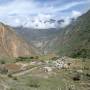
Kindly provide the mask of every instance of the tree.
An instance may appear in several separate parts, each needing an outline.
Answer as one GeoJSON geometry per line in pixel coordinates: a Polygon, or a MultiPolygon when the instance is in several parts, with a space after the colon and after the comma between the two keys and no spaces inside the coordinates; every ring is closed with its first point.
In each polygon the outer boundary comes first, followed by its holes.
{"type": "Polygon", "coordinates": [[[3,60],[1,60],[1,64],[5,64],[5,61],[3,60]]]}

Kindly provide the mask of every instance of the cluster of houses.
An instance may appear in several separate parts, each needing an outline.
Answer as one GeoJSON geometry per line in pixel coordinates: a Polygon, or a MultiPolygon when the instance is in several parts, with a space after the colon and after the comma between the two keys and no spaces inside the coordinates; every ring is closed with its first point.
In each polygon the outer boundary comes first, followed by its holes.
{"type": "Polygon", "coordinates": [[[57,67],[59,69],[65,68],[69,68],[71,64],[72,63],[68,61],[66,57],[60,57],[62,58],[58,58],[55,62],[54,60],[53,62],[56,68],[57,67]]]}
{"type": "Polygon", "coordinates": [[[66,57],[60,57],[62,58],[58,58],[57,60],[50,61],[46,61],[46,66],[44,67],[43,68],[45,72],[49,72],[53,70],[53,68],[62,69],[69,69],[71,65],[71,62],[68,61],[66,57]]]}

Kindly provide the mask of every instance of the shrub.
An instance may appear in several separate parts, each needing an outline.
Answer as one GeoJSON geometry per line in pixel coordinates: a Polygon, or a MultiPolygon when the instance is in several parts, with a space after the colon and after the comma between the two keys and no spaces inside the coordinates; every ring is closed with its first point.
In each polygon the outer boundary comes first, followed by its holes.
{"type": "Polygon", "coordinates": [[[38,57],[34,57],[33,56],[29,57],[20,57],[16,58],[16,62],[21,61],[31,61],[33,59],[38,59],[38,57]]]}
{"type": "Polygon", "coordinates": [[[1,73],[3,74],[7,74],[8,72],[8,71],[5,67],[1,67],[0,70],[1,73]]]}
{"type": "Polygon", "coordinates": [[[13,80],[18,80],[17,77],[13,77],[13,80]]]}
{"type": "Polygon", "coordinates": [[[71,57],[75,58],[80,57],[82,57],[85,61],[85,59],[87,56],[87,51],[89,50],[85,49],[76,49],[76,51],[75,49],[71,55],[71,57]]]}
{"type": "Polygon", "coordinates": [[[5,64],[5,61],[1,60],[1,64],[5,64]]]}
{"type": "Polygon", "coordinates": [[[38,55],[37,57],[36,55],[35,59],[39,59],[38,55]]]}
{"type": "Polygon", "coordinates": [[[31,79],[28,83],[27,85],[31,87],[36,88],[40,87],[39,81],[36,79],[31,79]]]}
{"type": "Polygon", "coordinates": [[[8,74],[8,77],[12,78],[13,77],[12,74],[8,74]]]}
{"type": "Polygon", "coordinates": [[[90,77],[90,74],[88,73],[85,75],[88,77],[90,77]]]}
{"type": "Polygon", "coordinates": [[[31,55],[30,59],[34,59],[33,55],[32,57],[31,55]]]}
{"type": "Polygon", "coordinates": [[[75,73],[73,77],[72,76],[73,81],[79,81],[81,77],[82,76],[78,73],[75,73]]]}
{"type": "Polygon", "coordinates": [[[84,66],[83,70],[84,69],[85,70],[89,70],[89,67],[84,66]]]}

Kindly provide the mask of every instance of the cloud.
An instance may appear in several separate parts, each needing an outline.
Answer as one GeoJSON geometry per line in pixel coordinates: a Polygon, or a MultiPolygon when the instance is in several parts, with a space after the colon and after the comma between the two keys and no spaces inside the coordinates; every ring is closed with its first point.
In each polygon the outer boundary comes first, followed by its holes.
{"type": "Polygon", "coordinates": [[[25,27],[39,28],[40,29],[54,28],[55,27],[55,24],[54,23],[51,24],[50,22],[46,22],[47,21],[54,17],[48,14],[47,15],[44,15],[44,14],[39,14],[39,15],[37,15],[36,17],[34,17],[30,20],[30,18],[28,18],[29,21],[26,24],[24,24],[25,27]],[[29,23],[28,23],[29,22],[29,23]],[[46,22],[46,23],[45,22],[46,22]]]}
{"type": "Polygon", "coordinates": [[[58,26],[62,28],[63,28],[70,24],[72,21],[72,19],[76,19],[83,14],[79,11],[73,10],[70,15],[71,16],[63,17],[61,18],[65,21],[61,23],[62,24],[58,26]]]}
{"type": "Polygon", "coordinates": [[[79,11],[75,10],[75,6],[76,7],[79,5],[87,5],[85,4],[90,3],[90,1],[88,0],[75,0],[77,1],[70,0],[73,2],[67,1],[69,2],[64,2],[68,0],[61,0],[63,1],[57,0],[45,0],[47,1],[39,0],[4,0],[3,4],[0,4],[0,21],[2,21],[10,25],[15,26],[20,25],[24,25],[30,27],[30,26],[33,27],[43,28],[54,27],[56,26],[56,23],[48,23],[50,22],[44,23],[44,21],[45,21],[52,18],[56,19],[54,18],[62,17],[61,15],[60,17],[58,13],[61,13],[66,10],[67,12],[70,8],[71,10],[74,6],[74,9],[70,11],[67,15],[67,16],[64,14],[66,13],[63,13],[63,18],[65,19],[65,23],[62,24],[62,26],[64,26],[68,25],[69,21],[70,22],[69,18],[66,18],[66,17],[71,17],[69,16],[73,15],[71,16],[76,18],[82,14],[79,11]],[[41,20],[42,22],[40,22],[41,20]],[[33,21],[35,22],[32,22],[33,21]]]}
{"type": "Polygon", "coordinates": [[[67,10],[78,5],[84,4],[88,2],[82,1],[79,2],[74,2],[63,5],[57,8],[53,7],[50,8],[52,12],[52,9],[54,13],[55,12],[67,10]]]}
{"type": "Polygon", "coordinates": [[[85,1],[73,2],[69,3],[65,3],[61,5],[55,6],[61,1],[57,0],[56,1],[56,3],[54,2],[44,4],[39,2],[35,2],[35,0],[13,0],[13,1],[5,5],[1,6],[0,7],[0,12],[1,10],[0,14],[4,14],[2,15],[6,14],[6,15],[15,13],[18,14],[31,14],[46,13],[54,13],[54,14],[59,11],[67,10],[77,5],[88,3],[85,1]]]}
{"type": "Polygon", "coordinates": [[[64,21],[65,22],[61,23],[60,27],[63,28],[70,24],[71,20],[70,17],[66,17],[65,19],[64,17],[64,21]]]}
{"type": "Polygon", "coordinates": [[[72,17],[76,18],[82,15],[83,14],[79,11],[72,11],[72,17]]]}
{"type": "Polygon", "coordinates": [[[27,13],[32,9],[36,8],[36,5],[31,1],[33,0],[29,1],[25,0],[20,1],[22,0],[14,0],[13,2],[9,3],[6,5],[0,6],[0,15],[4,15],[4,14],[8,15],[16,13],[14,14],[27,14],[25,13],[29,14],[27,13]]]}

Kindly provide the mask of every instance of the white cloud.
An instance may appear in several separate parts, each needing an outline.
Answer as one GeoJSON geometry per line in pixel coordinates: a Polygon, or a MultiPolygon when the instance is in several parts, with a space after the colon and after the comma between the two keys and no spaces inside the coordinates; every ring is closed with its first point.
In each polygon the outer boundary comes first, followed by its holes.
{"type": "Polygon", "coordinates": [[[71,21],[70,17],[66,17],[65,16],[64,21],[61,25],[60,27],[62,27],[62,28],[70,24],[71,21]]]}
{"type": "Polygon", "coordinates": [[[6,14],[7,15],[15,13],[16,14],[23,14],[29,12],[29,10],[30,10],[36,7],[36,6],[32,1],[32,0],[31,1],[27,1],[23,0],[22,1],[18,0],[14,0],[12,3],[8,3],[7,5],[0,6],[0,15],[2,15],[6,14]]]}
{"type": "Polygon", "coordinates": [[[61,18],[65,21],[61,23],[62,24],[58,26],[61,27],[62,27],[62,28],[70,24],[72,20],[73,19],[77,19],[78,17],[82,15],[83,14],[79,11],[73,10],[70,15],[71,16],[63,17],[61,18]]]}
{"type": "Polygon", "coordinates": [[[17,19],[15,19],[15,21],[18,25],[20,22],[20,21],[17,17],[17,19]]]}
{"type": "Polygon", "coordinates": [[[82,15],[82,13],[78,11],[72,11],[72,17],[76,18],[82,15]]]}
{"type": "MultiPolygon", "coordinates": [[[[41,3],[36,2],[33,0],[13,0],[13,1],[9,3],[4,5],[0,5],[0,18],[1,18],[0,20],[8,24],[15,26],[20,25],[24,25],[28,27],[37,27],[38,25],[38,28],[46,28],[50,27],[51,28],[56,26],[56,23],[54,23],[50,24],[49,22],[45,23],[43,22],[45,21],[52,18],[56,18],[58,16],[56,15],[59,11],[59,13],[65,10],[67,10],[73,7],[78,5],[82,5],[86,3],[90,2],[89,0],[86,1],[88,2],[84,1],[80,1],[78,2],[74,1],[71,3],[66,3],[63,5],[56,6],[54,5],[60,3],[60,1],[59,0],[57,1],[52,2],[52,4],[50,3],[48,3],[41,7],[40,4],[41,3]],[[39,21],[41,20],[42,22],[39,21]],[[32,22],[33,21],[35,22],[32,22]]],[[[72,17],[75,17],[76,18],[81,15],[81,13],[77,11],[73,10],[75,11],[72,11],[72,17]]],[[[69,24],[70,22],[70,20],[64,16],[65,21],[62,25],[63,27],[69,24]]]]}
{"type": "MultiPolygon", "coordinates": [[[[42,13],[56,13],[57,11],[61,11],[69,9],[72,7],[76,6],[77,5],[87,3],[84,1],[76,2],[68,3],[63,5],[57,6],[59,7],[52,5],[54,4],[50,5],[49,4],[46,6],[40,7],[38,3],[37,3],[32,0],[15,0],[11,3],[9,3],[6,5],[0,6],[0,15],[5,15],[6,13],[6,15],[15,13],[16,14],[27,14],[42,13]]],[[[59,3],[59,2],[60,1],[56,2],[59,3]]]]}
{"type": "Polygon", "coordinates": [[[54,28],[55,27],[55,23],[50,24],[49,22],[45,23],[45,21],[47,21],[51,19],[52,18],[54,17],[52,15],[48,15],[40,14],[37,16],[32,18],[32,20],[28,19],[30,18],[27,19],[31,21],[27,21],[29,22],[24,25],[24,26],[28,27],[37,28],[43,29],[48,28],[54,28]],[[32,21],[33,21],[33,22],[32,23],[32,21]]]}

